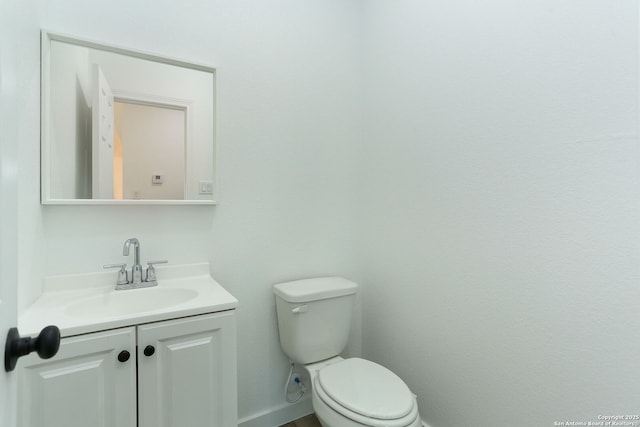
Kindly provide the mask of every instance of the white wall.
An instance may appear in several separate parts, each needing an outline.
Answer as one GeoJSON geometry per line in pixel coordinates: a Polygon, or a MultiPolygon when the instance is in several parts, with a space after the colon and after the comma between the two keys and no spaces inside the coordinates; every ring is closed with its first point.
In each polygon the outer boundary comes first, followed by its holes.
{"type": "MultiPolygon", "coordinates": [[[[151,10],[148,2],[117,1],[99,4],[73,0],[38,2],[40,25],[48,30],[212,65],[218,67],[218,141],[220,193],[219,206],[170,207],[130,206],[123,207],[39,206],[39,156],[37,131],[19,141],[26,148],[21,174],[24,198],[19,202],[24,221],[20,229],[20,309],[38,296],[44,275],[100,270],[103,264],[122,260],[122,244],[127,237],[140,238],[142,260],[167,258],[173,264],[211,260],[216,279],[241,301],[238,311],[239,413],[241,418],[283,404],[282,389],[288,363],[279,346],[271,285],[281,281],[329,273],[355,278],[355,209],[354,141],[360,130],[357,100],[359,31],[353,24],[358,13],[357,2],[330,0],[300,2],[295,0],[155,2],[151,10]]],[[[37,87],[34,83],[35,107],[31,109],[33,127],[38,125],[37,87]]],[[[38,61],[37,32],[34,45],[24,54],[38,61]]],[[[38,67],[28,70],[38,77],[38,67]]],[[[358,336],[352,345],[357,350],[358,336]]]]}
{"type": "Polygon", "coordinates": [[[637,85],[638,73],[637,0],[456,1],[369,0],[365,7],[366,77],[364,157],[360,252],[366,290],[363,302],[363,353],[398,372],[419,396],[420,412],[431,427],[476,426],[550,426],[555,421],[596,421],[598,415],[637,413],[640,391],[636,376],[640,368],[640,319],[635,305],[640,300],[639,271],[640,214],[637,85]]]}

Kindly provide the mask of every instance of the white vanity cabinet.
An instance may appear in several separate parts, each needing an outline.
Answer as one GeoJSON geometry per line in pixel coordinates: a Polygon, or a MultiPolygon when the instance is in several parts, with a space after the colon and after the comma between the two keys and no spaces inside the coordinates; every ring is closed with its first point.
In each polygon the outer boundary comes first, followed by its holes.
{"type": "Polygon", "coordinates": [[[139,427],[237,427],[236,352],[236,339],[234,310],[221,313],[147,324],[138,327],[138,411],[139,427]]]}
{"type": "Polygon", "coordinates": [[[184,427],[237,427],[236,350],[235,309],[221,312],[161,321],[71,337],[62,339],[59,353],[51,359],[43,360],[32,354],[19,361],[19,402],[18,425],[25,427],[184,427]]]}
{"type": "Polygon", "coordinates": [[[136,392],[135,327],[129,327],[120,329],[83,335],[62,339],[58,354],[51,359],[43,360],[33,353],[21,359],[18,363],[19,399],[18,425],[22,427],[84,427],[88,426],[103,427],[136,427],[136,392]],[[128,351],[131,355],[127,362],[119,362],[118,355],[124,351],[128,351]]]}

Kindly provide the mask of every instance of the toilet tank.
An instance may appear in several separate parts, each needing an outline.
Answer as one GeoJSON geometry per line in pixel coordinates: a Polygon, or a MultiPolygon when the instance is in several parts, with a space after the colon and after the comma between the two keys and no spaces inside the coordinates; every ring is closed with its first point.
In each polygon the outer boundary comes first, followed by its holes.
{"type": "Polygon", "coordinates": [[[301,364],[306,364],[326,359],[340,354],[346,346],[350,330],[352,315],[357,288],[357,284],[341,277],[325,277],[294,281],[274,285],[280,341],[283,350],[292,361],[301,364]]]}

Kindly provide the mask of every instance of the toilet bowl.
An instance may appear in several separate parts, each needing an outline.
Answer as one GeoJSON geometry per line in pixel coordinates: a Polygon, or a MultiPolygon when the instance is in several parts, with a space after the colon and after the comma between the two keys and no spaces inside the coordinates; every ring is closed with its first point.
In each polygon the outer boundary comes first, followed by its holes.
{"type": "Polygon", "coordinates": [[[300,364],[308,371],[311,382],[312,402],[314,410],[323,427],[421,427],[416,397],[399,377],[383,366],[361,358],[343,358],[339,356],[346,346],[348,338],[357,284],[339,276],[300,280],[274,285],[280,342],[283,350],[292,362],[300,364]]]}
{"type": "Polygon", "coordinates": [[[312,385],[312,404],[316,415],[323,427],[421,427],[415,395],[408,388],[404,382],[391,371],[366,359],[336,357],[319,363],[304,365],[309,374],[312,385]]]}

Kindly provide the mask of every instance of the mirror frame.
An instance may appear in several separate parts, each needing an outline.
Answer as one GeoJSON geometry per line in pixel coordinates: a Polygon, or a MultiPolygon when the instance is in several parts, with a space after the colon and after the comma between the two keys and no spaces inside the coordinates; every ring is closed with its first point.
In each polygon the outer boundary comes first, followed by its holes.
{"type": "Polygon", "coordinates": [[[41,153],[40,159],[41,187],[41,205],[214,205],[218,204],[217,129],[217,69],[209,66],[184,61],[102,43],[86,40],[58,33],[41,30],[41,139],[40,143],[41,153]],[[212,95],[213,111],[213,124],[212,171],[213,191],[210,199],[178,200],[129,199],[122,200],[104,199],[60,199],[51,197],[51,187],[49,177],[51,173],[51,145],[52,141],[51,102],[51,44],[52,40],[105,51],[137,58],[211,73],[213,77],[213,91],[212,95]]]}

